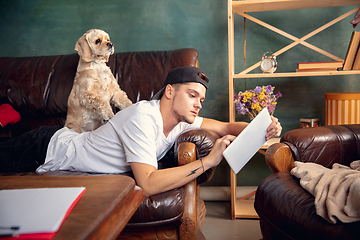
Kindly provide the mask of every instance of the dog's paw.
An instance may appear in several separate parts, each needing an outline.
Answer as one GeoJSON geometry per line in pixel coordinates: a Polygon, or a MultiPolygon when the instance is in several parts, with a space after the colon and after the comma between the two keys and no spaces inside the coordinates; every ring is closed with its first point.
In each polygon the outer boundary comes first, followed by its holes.
{"type": "Polygon", "coordinates": [[[105,113],[103,117],[103,121],[107,121],[113,117],[114,115],[115,114],[111,111],[109,111],[105,113]]]}
{"type": "Polygon", "coordinates": [[[125,108],[133,104],[131,100],[127,99],[128,100],[124,102],[124,107],[125,105],[124,109],[125,108]]]}
{"type": "Polygon", "coordinates": [[[121,110],[122,110],[132,105],[133,104],[132,101],[127,98],[128,99],[125,99],[121,102],[118,104],[118,108],[121,110]]]}

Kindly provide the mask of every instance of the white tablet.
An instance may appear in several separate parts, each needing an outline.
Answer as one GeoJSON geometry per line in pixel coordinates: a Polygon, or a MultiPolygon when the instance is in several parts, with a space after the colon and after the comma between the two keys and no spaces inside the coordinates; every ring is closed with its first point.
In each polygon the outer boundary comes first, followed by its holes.
{"type": "Polygon", "coordinates": [[[269,113],[266,107],[250,122],[250,123],[223,152],[223,155],[236,175],[246,164],[254,155],[266,142],[265,136],[268,128],[272,121],[269,113]]]}

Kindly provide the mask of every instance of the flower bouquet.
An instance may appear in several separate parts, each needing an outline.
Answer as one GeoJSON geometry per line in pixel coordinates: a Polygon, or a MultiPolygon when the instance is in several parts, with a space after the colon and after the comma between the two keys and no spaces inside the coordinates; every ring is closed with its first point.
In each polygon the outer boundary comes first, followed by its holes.
{"type": "Polygon", "coordinates": [[[234,96],[234,102],[236,106],[236,109],[238,113],[243,115],[247,114],[251,120],[255,118],[261,110],[265,107],[267,107],[270,115],[273,115],[275,108],[277,104],[277,99],[282,96],[279,91],[276,95],[272,94],[275,88],[270,85],[261,87],[257,86],[254,90],[248,90],[244,92],[240,92],[234,96]]]}

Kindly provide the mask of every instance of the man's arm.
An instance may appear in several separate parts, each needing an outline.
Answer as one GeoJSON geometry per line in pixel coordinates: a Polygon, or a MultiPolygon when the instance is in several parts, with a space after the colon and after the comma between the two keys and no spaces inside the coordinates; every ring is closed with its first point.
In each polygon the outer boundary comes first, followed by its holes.
{"type": "MultiPolygon", "coordinates": [[[[236,122],[232,123],[222,122],[211,119],[204,118],[202,123],[201,128],[205,129],[210,130],[216,133],[220,136],[231,135],[237,136],[238,135],[245,129],[248,124],[249,123],[243,122],[236,122]]],[[[282,128],[277,118],[271,116],[272,122],[268,128],[267,130],[266,139],[268,140],[274,137],[279,137],[281,133],[282,128]]]]}
{"type": "Polygon", "coordinates": [[[199,176],[205,171],[212,167],[216,166],[221,162],[222,158],[222,153],[230,143],[236,137],[229,135],[223,137],[218,139],[209,155],[200,160],[195,161],[186,165],[173,168],[158,170],[153,166],[147,164],[134,162],[131,163],[131,167],[138,185],[143,189],[145,195],[148,196],[163,192],[177,188],[182,186],[193,180],[199,176]]]}
{"type": "Polygon", "coordinates": [[[234,122],[236,123],[221,122],[216,120],[205,118],[204,118],[200,128],[212,131],[216,133],[220,136],[231,135],[237,136],[238,135],[245,129],[248,124],[249,123],[243,122],[234,122]]]}

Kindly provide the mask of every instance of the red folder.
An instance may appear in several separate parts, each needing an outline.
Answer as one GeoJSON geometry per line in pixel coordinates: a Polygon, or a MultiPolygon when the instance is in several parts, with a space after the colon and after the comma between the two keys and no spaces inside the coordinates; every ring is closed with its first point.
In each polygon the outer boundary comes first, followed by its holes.
{"type": "MultiPolygon", "coordinates": [[[[75,206],[86,190],[85,188],[82,188],[82,190],[73,201],[70,206],[67,210],[63,218],[62,219],[58,229],[54,232],[31,233],[21,233],[17,236],[16,237],[8,236],[0,236],[0,239],[3,240],[12,240],[16,239],[23,240],[21,239],[27,240],[31,240],[29,239],[36,240],[48,240],[52,239],[55,235],[57,231],[75,206]]],[[[21,225],[19,230],[21,231],[21,225]]],[[[55,204],[54,207],[55,208],[56,208],[55,204]]],[[[46,201],[46,199],[43,200],[46,201]]],[[[5,191],[7,190],[2,190],[5,191]]]]}

